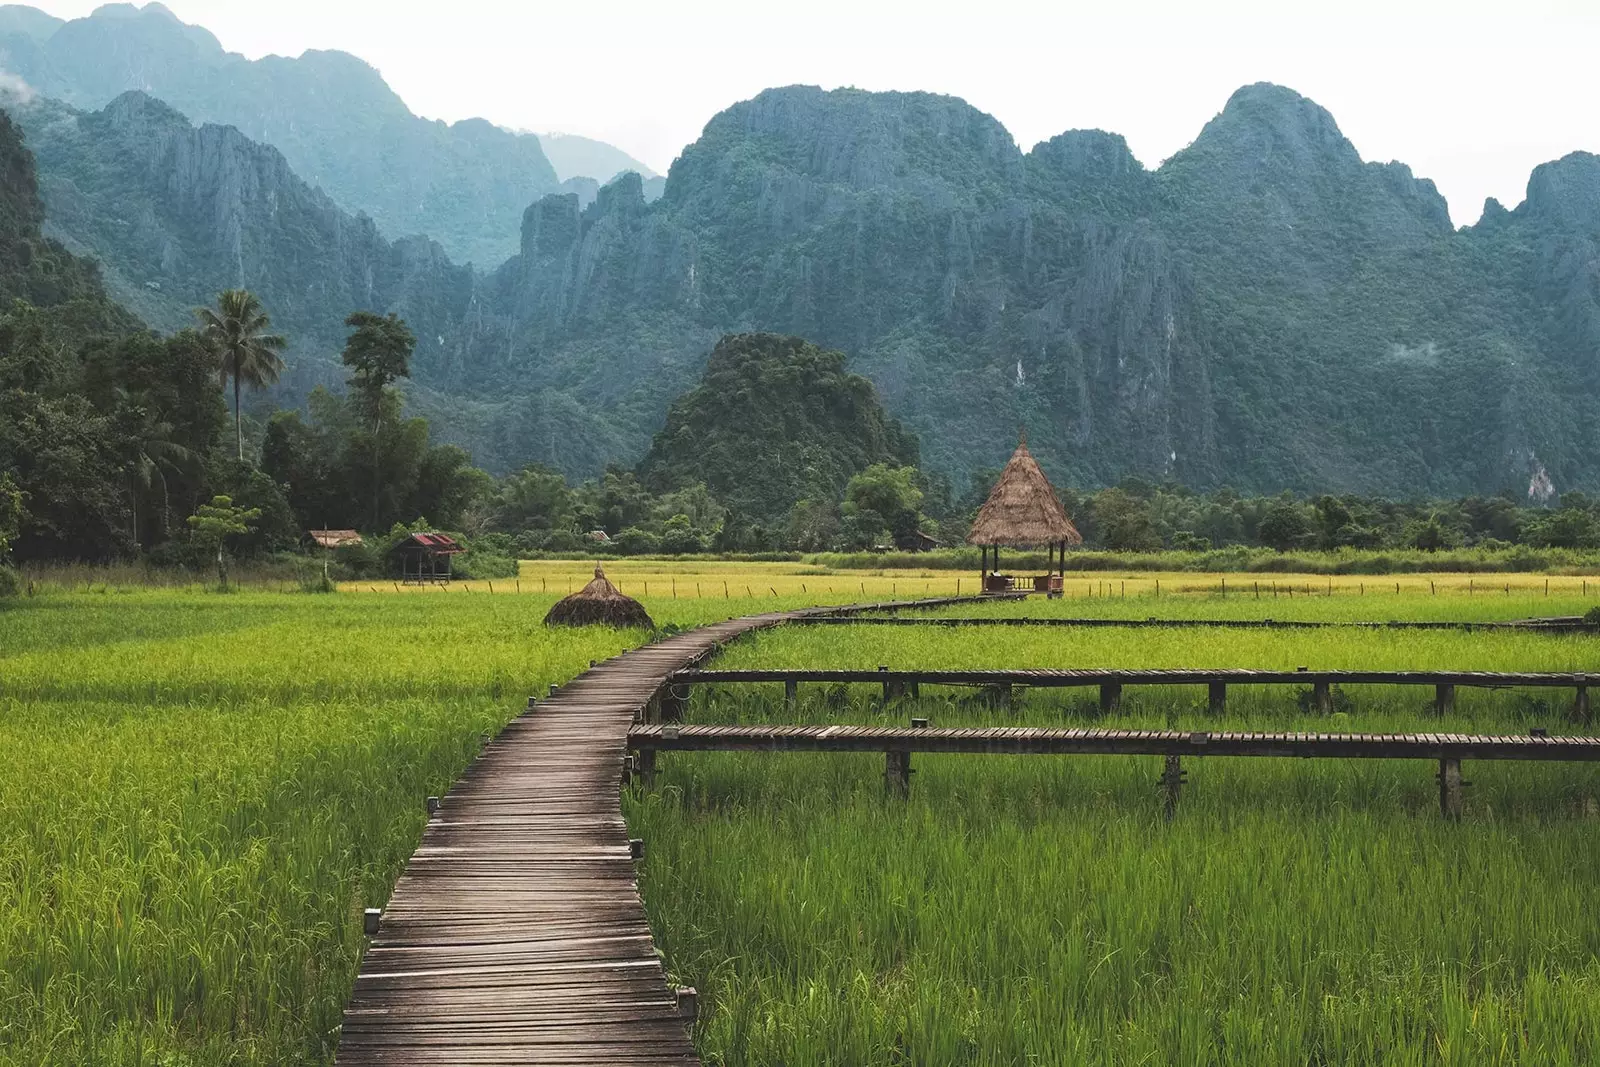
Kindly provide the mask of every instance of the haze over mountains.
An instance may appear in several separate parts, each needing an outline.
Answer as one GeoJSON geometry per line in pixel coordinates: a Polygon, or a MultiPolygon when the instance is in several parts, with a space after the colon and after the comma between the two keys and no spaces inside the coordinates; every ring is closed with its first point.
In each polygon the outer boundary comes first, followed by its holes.
{"type": "Polygon", "coordinates": [[[1154,171],[1143,168],[1116,134],[1073,130],[1023,153],[1000,123],[957,99],[926,94],[775,88],[718,114],[673,166],[658,200],[640,176],[572,172],[630,164],[583,139],[544,141],[473,121],[447,126],[414,117],[366,64],[337,52],[248,62],[156,6],[109,8],[67,25],[27,8],[0,8],[0,64],[40,95],[8,101],[38,158],[49,232],[101,260],[113,295],[154,325],[171,328],[223,286],[254,288],[296,342],[293,390],[329,379],[345,313],[358,306],[403,314],[419,334],[415,398],[441,431],[497,470],[537,459],[576,475],[642,455],[673,397],[693,384],[717,336],[732,330],[781,330],[845,351],[921,441],[924,465],[954,475],[999,464],[1023,423],[1042,462],[1072,484],[1098,485],[1133,475],[1194,485],[1449,494],[1525,487],[1541,471],[1561,490],[1600,483],[1600,158],[1579,152],[1538,168],[1514,212],[1491,202],[1478,226],[1456,231],[1435,188],[1400,164],[1364,163],[1326,111],[1288,89],[1263,84],[1240,89],[1190,146],[1154,171]]]}

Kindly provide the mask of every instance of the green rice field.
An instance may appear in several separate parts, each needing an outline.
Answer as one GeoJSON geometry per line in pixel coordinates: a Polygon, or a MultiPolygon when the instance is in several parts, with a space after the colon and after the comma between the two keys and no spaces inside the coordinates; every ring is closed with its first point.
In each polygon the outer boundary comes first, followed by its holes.
{"type": "MultiPolygon", "coordinates": [[[[624,811],[649,848],[641,885],[672,976],[702,991],[697,1046],[712,1064],[1562,1064],[1600,1061],[1600,772],[1584,767],[1469,764],[1466,819],[1439,820],[1431,765],[1404,762],[1195,760],[1176,820],[1164,821],[1151,758],[920,756],[909,802],[883,796],[881,756],[665,755],[654,791],[628,791],[624,811]]],[[[234,593],[104,586],[41,592],[0,609],[0,1064],[328,1064],[362,948],[361,908],[380,905],[421,834],[425,796],[441,793],[528,696],[649,638],[645,631],[548,631],[539,622],[556,593],[525,591],[234,593]]],[[[1600,666],[1591,637],[1504,633],[861,627],[783,628],[729,647],[716,666],[1281,666],[1579,670],[1600,666]]],[[[1162,592],[944,609],[944,613],[1315,618],[1510,618],[1586,611],[1581,593],[1362,593],[1265,601],[1164,587],[1162,592]]],[[[805,687],[793,717],[804,721],[980,723],[1208,723],[1204,691],[1128,689],[1114,718],[1100,718],[1092,690],[1025,693],[1005,707],[972,690],[932,690],[885,708],[872,687],[805,687]]],[[[659,624],[677,627],[855,594],[752,567],[700,599],[688,574],[643,598],[659,624]]],[[[1460,691],[1456,721],[1476,731],[1562,730],[1570,693],[1460,691]]],[[[1336,701],[1338,729],[1440,728],[1421,691],[1352,687],[1336,701]]],[[[697,692],[689,713],[695,721],[786,721],[779,688],[697,692]]],[[[1230,691],[1228,722],[1303,722],[1303,703],[1290,688],[1230,691]]]]}

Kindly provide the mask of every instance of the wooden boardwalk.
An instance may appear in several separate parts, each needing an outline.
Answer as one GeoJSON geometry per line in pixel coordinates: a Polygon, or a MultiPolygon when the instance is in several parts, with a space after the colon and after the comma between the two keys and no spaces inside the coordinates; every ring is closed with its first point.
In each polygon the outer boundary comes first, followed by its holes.
{"type": "Polygon", "coordinates": [[[997,727],[953,728],[834,725],[675,725],[638,725],[629,732],[629,745],[637,751],[754,751],[877,752],[900,751],[931,753],[1132,755],[1387,759],[1466,759],[1600,762],[1600,736],[1478,735],[1447,733],[1372,734],[1101,729],[1097,728],[997,727]]]}
{"type": "Polygon", "coordinates": [[[1495,631],[1556,634],[1600,633],[1600,624],[1586,622],[1582,617],[1571,617],[1498,621],[1447,621],[1393,620],[1385,622],[1206,618],[1189,619],[1003,616],[906,618],[894,615],[874,616],[846,616],[831,615],[792,619],[792,625],[864,625],[960,628],[969,627],[1080,628],[1231,629],[1254,630],[1294,629],[1333,629],[1447,631],[1495,631]]]}
{"type": "Polygon", "coordinates": [[[655,772],[658,751],[835,752],[883,752],[885,759],[885,783],[891,794],[909,794],[912,753],[1154,755],[1166,757],[1160,781],[1166,795],[1165,813],[1172,818],[1185,777],[1181,759],[1196,756],[1438,760],[1439,806],[1445,818],[1460,819],[1463,809],[1463,759],[1600,762],[1600,736],[1549,737],[1540,730],[1529,736],[1469,735],[1447,733],[1361,734],[1280,733],[1009,727],[931,729],[923,719],[910,728],[831,725],[680,726],[671,724],[638,726],[628,736],[648,782],[655,772]]]}
{"type": "Polygon", "coordinates": [[[1014,687],[1062,688],[1099,687],[1101,708],[1108,712],[1118,708],[1124,686],[1207,686],[1211,711],[1220,714],[1225,708],[1227,688],[1239,685],[1310,685],[1315,709],[1324,713],[1332,712],[1332,687],[1353,685],[1430,686],[1435,690],[1435,710],[1442,715],[1453,711],[1456,687],[1501,689],[1519,687],[1572,689],[1574,696],[1570,719],[1587,724],[1591,718],[1590,687],[1600,685],[1600,673],[1441,671],[1410,671],[1210,669],[1031,669],[889,670],[885,665],[876,670],[771,668],[732,670],[684,669],[672,675],[669,718],[680,717],[692,685],[784,682],[791,705],[799,683],[835,683],[882,684],[885,700],[917,691],[921,684],[960,687],[991,687],[1006,691],[1014,687]]]}
{"type": "Polygon", "coordinates": [[[695,1000],[668,986],[641,901],[620,796],[628,730],[668,678],[745,633],[812,613],[892,608],[881,604],[752,616],[705,627],[629,652],[593,668],[517,718],[487,747],[444,799],[386,905],[346,1007],[336,1063],[347,1067],[402,1064],[646,1065],[698,1063],[687,1029],[695,1000]]]}

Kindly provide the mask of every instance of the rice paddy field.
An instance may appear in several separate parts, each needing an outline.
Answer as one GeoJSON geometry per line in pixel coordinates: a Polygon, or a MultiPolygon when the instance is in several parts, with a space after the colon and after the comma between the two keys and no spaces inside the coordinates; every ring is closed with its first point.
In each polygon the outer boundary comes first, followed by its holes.
{"type": "MultiPolygon", "coordinates": [[[[689,754],[664,756],[654,790],[632,786],[623,801],[633,832],[650,842],[641,885],[670,972],[702,993],[697,1045],[712,1064],[1584,1064],[1600,1060],[1600,773],[1586,766],[1468,765],[1467,816],[1457,825],[1439,819],[1431,764],[1381,761],[1194,760],[1176,819],[1163,820],[1152,758],[919,756],[909,801],[884,797],[881,756],[689,754]]],[[[529,695],[649,638],[645,631],[546,631],[542,614],[591,568],[541,561],[514,579],[437,591],[355,584],[330,597],[273,591],[147,590],[110,581],[48,588],[0,608],[0,1064],[327,1064],[362,949],[361,908],[381,905],[424,827],[423,798],[441,793],[529,695]]],[[[716,666],[1271,666],[1595,670],[1590,636],[1454,631],[934,628],[861,625],[782,628],[729,647],[716,666]]],[[[1453,576],[1407,576],[1385,593],[1350,579],[1278,577],[1279,599],[1213,589],[1221,576],[1142,576],[1056,602],[963,605],[936,613],[1331,619],[1505,619],[1586,611],[1585,578],[1499,577],[1492,595],[1453,576]]],[[[1129,688],[1116,715],[1102,719],[1091,691],[1024,692],[1009,706],[976,691],[924,689],[921,699],[885,706],[872,688],[815,686],[787,713],[778,688],[697,690],[690,720],[984,723],[1207,723],[1204,691],[1129,688]]],[[[608,572],[668,627],[783,607],[954,592],[955,574],[822,574],[795,564],[608,564],[608,572]]],[[[1570,692],[1461,690],[1455,720],[1462,731],[1565,731],[1570,692]]],[[[1442,729],[1422,692],[1357,686],[1337,695],[1334,730],[1442,729]]],[[[1228,722],[1309,722],[1288,688],[1230,691],[1228,722]]]]}

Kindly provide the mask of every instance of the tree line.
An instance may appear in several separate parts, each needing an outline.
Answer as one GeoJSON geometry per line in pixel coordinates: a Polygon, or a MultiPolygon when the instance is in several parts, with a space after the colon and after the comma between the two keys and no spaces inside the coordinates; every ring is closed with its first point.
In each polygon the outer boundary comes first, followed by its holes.
{"type": "MultiPolygon", "coordinates": [[[[409,530],[425,526],[464,533],[488,574],[533,554],[669,554],[852,551],[958,545],[999,472],[978,472],[960,494],[943,477],[894,460],[856,469],[841,492],[810,487],[758,515],[740,510],[742,501],[777,499],[761,485],[714,493],[703,481],[663,483],[658,473],[615,466],[582,485],[535,464],[498,479],[475,467],[464,449],[432,441],[426,419],[407,415],[399,384],[409,376],[416,340],[403,319],[364,311],[351,313],[342,357],[349,387],[341,396],[319,386],[300,409],[276,411],[252,434],[243,407],[244,392],[273,385],[282,373],[284,342],[258,298],[232,289],[197,314],[195,327],[164,337],[145,331],[72,339],[72,305],[46,313],[19,300],[0,323],[0,560],[143,558],[155,564],[220,565],[223,551],[245,557],[298,550],[308,528],[359,529],[375,542],[346,560],[358,570],[382,567],[382,549],[409,530]]],[[[1097,492],[1058,488],[1088,547],[1120,551],[1201,550],[1239,545],[1278,549],[1600,547],[1600,502],[1574,491],[1546,504],[1508,493],[1439,501],[1397,501],[1358,495],[1252,495],[1225,488],[1207,492],[1131,479],[1097,492]]],[[[783,441],[751,441],[750,452],[782,453],[783,441]]]]}

